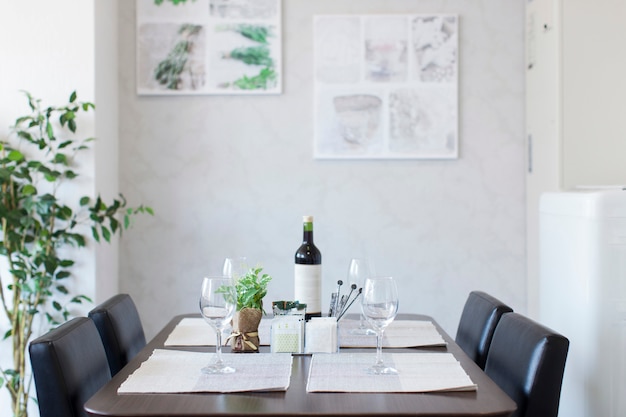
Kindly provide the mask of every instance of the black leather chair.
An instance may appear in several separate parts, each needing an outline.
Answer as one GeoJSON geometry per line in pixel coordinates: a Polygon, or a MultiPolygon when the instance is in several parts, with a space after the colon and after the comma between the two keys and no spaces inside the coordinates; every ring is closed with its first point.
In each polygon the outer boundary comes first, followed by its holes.
{"type": "Polygon", "coordinates": [[[32,341],[29,345],[29,352],[41,417],[88,417],[83,408],[86,401],[111,378],[108,364],[103,345],[93,321],[85,317],[79,317],[71,320],[42,336],[32,341]]]}
{"type": "Polygon", "coordinates": [[[514,310],[494,297],[484,292],[478,291],[472,291],[467,298],[460,320],[456,336],[455,341],[474,362],[484,370],[487,355],[496,326],[502,315],[514,310]]]}
{"type": "Polygon", "coordinates": [[[517,404],[518,408],[512,417],[556,417],[558,413],[562,381],[569,344],[567,338],[540,324],[522,315],[515,313],[504,314],[496,328],[491,346],[488,353],[485,371],[517,404]]]}
{"type": "Polygon", "coordinates": [[[93,320],[99,332],[108,358],[111,375],[114,375],[134,357],[146,344],[144,330],[135,304],[129,294],[118,294],[99,305],[89,312],[88,316],[93,320]]]}

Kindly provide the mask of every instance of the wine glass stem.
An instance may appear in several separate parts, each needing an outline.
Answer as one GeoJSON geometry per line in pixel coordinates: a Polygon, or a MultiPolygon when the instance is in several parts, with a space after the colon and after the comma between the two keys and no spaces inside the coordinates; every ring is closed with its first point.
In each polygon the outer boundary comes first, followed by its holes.
{"type": "Polygon", "coordinates": [[[376,365],[383,365],[382,350],[382,345],[384,328],[377,331],[377,338],[376,365]]]}
{"type": "Polygon", "coordinates": [[[216,333],[216,361],[217,365],[222,363],[221,355],[222,345],[221,341],[222,337],[221,330],[217,328],[216,333]]]}
{"type": "Polygon", "coordinates": [[[362,312],[360,315],[360,322],[359,327],[360,329],[364,329],[366,328],[365,321],[366,320],[362,312]]]}

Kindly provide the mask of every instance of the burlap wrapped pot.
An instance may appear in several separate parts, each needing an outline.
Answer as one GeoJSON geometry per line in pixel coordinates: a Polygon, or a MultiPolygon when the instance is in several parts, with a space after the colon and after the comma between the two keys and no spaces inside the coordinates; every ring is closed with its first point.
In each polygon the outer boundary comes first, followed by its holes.
{"type": "Polygon", "coordinates": [[[262,310],[255,308],[243,308],[235,314],[232,325],[233,329],[232,333],[229,337],[232,352],[258,352],[260,342],[258,332],[259,325],[262,317],[262,310]]]}

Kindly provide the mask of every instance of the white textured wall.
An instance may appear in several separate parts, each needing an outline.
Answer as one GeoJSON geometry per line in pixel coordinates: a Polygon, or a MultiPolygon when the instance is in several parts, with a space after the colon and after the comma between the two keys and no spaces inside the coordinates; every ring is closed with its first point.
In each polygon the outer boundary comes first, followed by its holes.
{"type": "MultiPolygon", "coordinates": [[[[95,101],[97,106],[96,129],[96,141],[94,147],[94,155],[96,167],[95,188],[105,201],[109,202],[118,197],[119,189],[119,167],[118,156],[119,152],[118,99],[118,35],[117,24],[118,20],[117,5],[119,1],[101,0],[94,2],[94,33],[95,37],[93,46],[95,72],[92,76],[95,83],[95,101]]],[[[94,303],[100,303],[118,292],[119,251],[118,238],[113,238],[110,244],[98,245],[96,251],[96,278],[94,303]]]]}
{"type": "MultiPolygon", "coordinates": [[[[0,138],[5,139],[16,117],[29,113],[28,102],[20,90],[26,90],[42,100],[42,106],[65,104],[73,90],[77,90],[79,101],[94,101],[94,1],[57,0],[53,2],[45,0],[0,1],[0,138]]],[[[75,272],[76,279],[66,283],[70,290],[93,297],[95,289],[95,255],[94,246],[78,250],[74,258],[77,262],[75,272]]],[[[95,169],[93,153],[90,151],[81,155],[79,171],[82,175],[62,191],[77,201],[81,195],[93,194],[95,169]]],[[[81,138],[94,137],[94,114],[81,114],[78,124],[81,138]]],[[[3,340],[0,344],[0,363],[3,368],[11,365],[11,345],[3,340]]],[[[11,416],[9,395],[5,387],[0,392],[0,416],[11,416]]],[[[3,313],[0,322],[1,334],[5,333],[7,324],[3,313]]],[[[85,305],[75,310],[76,314],[86,314],[90,306],[85,305]]],[[[35,402],[31,402],[31,416],[36,416],[38,411],[35,402]]],[[[34,383],[30,394],[35,395],[34,383]]]]}
{"type": "Polygon", "coordinates": [[[149,338],[176,313],[196,312],[200,279],[207,272],[219,270],[223,256],[240,253],[275,277],[266,301],[293,298],[293,255],[301,240],[301,215],[315,215],[315,240],[323,255],[324,293],[328,297],[337,280],[345,277],[350,257],[366,253],[375,261],[378,273],[397,277],[401,290],[400,311],[432,314],[453,336],[468,292],[476,288],[495,294],[521,312],[526,309],[523,140],[524,124],[524,0],[354,0],[283,0],[284,92],[281,96],[222,96],[138,97],[135,92],[135,2],[119,2],[120,76],[120,178],[122,190],[134,203],[143,202],[155,208],[155,218],[141,218],[121,242],[120,289],[130,293],[138,305],[149,338]],[[449,161],[321,161],[312,159],[313,116],[312,23],[314,14],[371,13],[456,13],[460,20],[460,159],[449,161]]]}

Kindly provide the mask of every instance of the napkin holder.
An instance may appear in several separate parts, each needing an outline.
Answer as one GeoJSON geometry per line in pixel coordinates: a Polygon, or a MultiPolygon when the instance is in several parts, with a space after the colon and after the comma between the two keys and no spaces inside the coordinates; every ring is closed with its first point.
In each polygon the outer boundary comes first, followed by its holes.
{"type": "Polygon", "coordinates": [[[313,317],[306,324],[305,353],[335,353],[339,351],[338,332],[338,322],[336,317],[313,317]]]}
{"type": "Polygon", "coordinates": [[[305,320],[306,304],[302,304],[297,301],[293,302],[289,301],[277,301],[272,303],[272,307],[274,315],[271,325],[270,336],[270,344],[271,352],[279,352],[304,353],[305,331],[305,320]]]}

